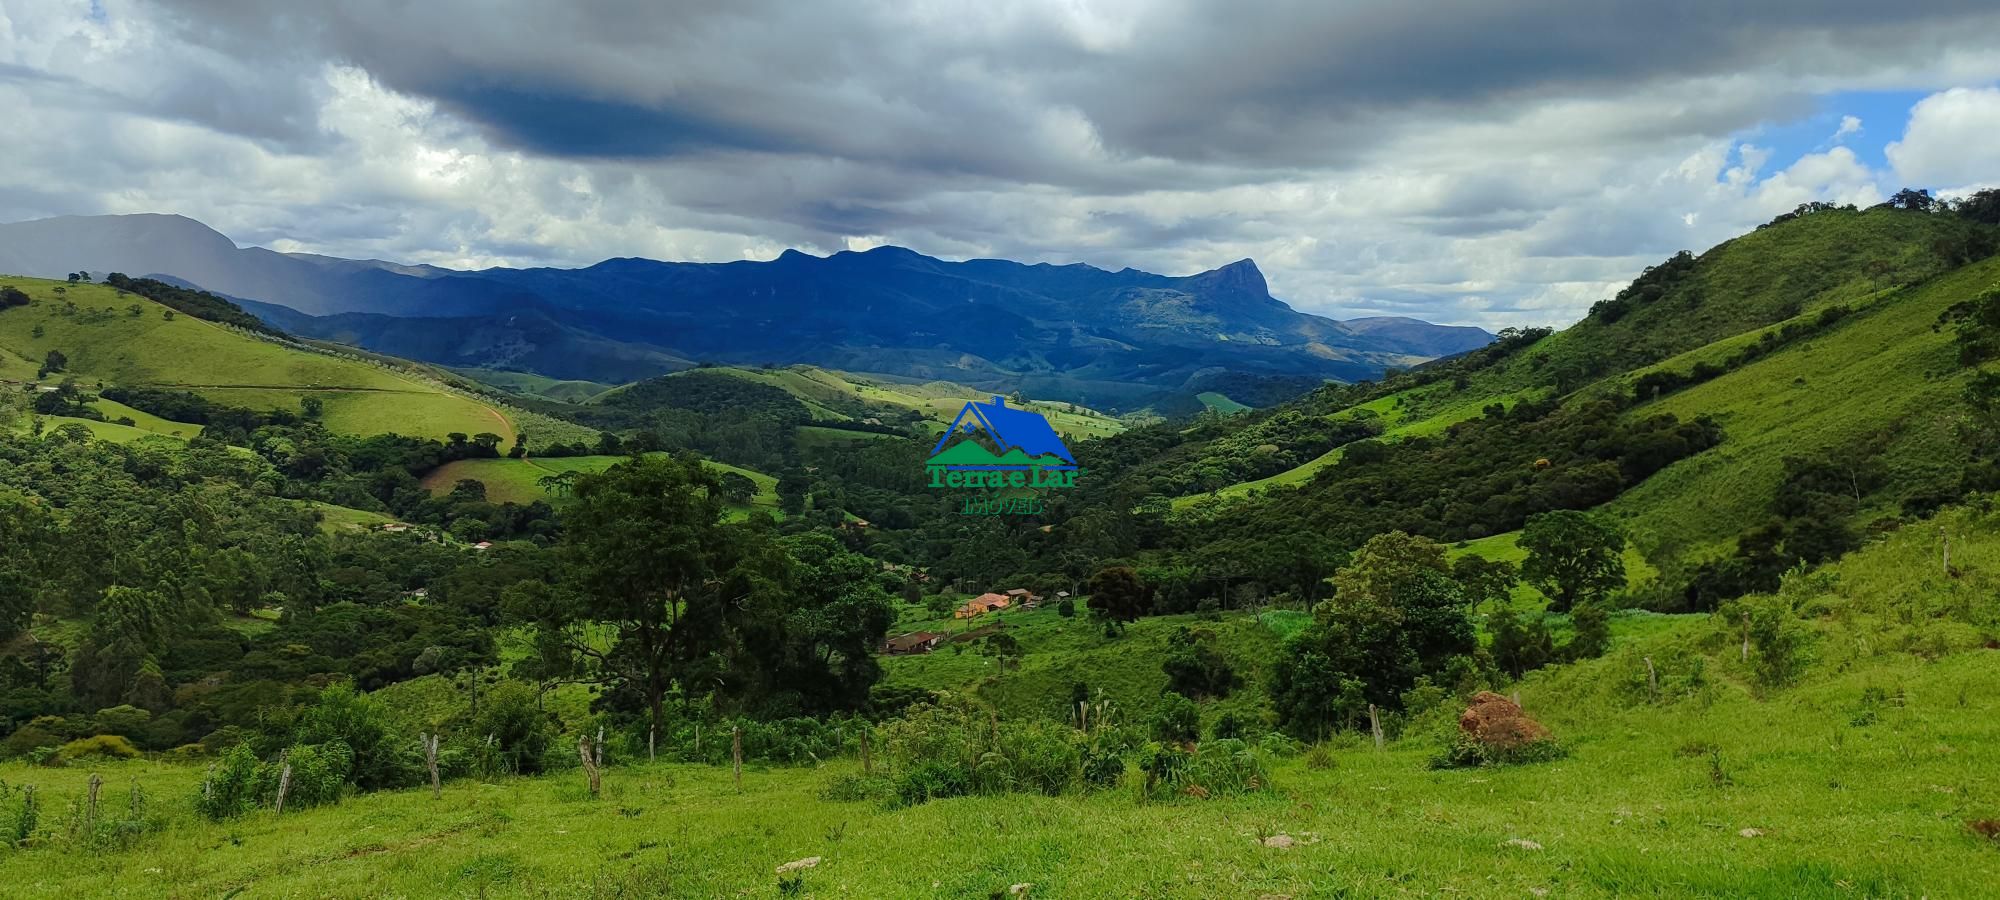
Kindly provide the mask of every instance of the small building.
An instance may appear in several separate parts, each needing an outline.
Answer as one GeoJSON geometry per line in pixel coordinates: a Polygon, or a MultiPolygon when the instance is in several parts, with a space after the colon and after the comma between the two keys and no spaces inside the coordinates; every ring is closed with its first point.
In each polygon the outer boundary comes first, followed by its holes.
{"type": "Polygon", "coordinates": [[[889,639],[884,644],[884,653],[888,655],[900,655],[929,653],[945,640],[946,635],[932,632],[916,632],[889,639]]]}
{"type": "Polygon", "coordinates": [[[491,542],[485,541],[480,541],[472,546],[472,549],[476,551],[484,551],[488,550],[493,546],[491,542]]]}
{"type": "Polygon", "coordinates": [[[968,619],[1011,606],[1014,602],[1007,595],[989,592],[966,602],[954,614],[955,619],[968,619]]]}

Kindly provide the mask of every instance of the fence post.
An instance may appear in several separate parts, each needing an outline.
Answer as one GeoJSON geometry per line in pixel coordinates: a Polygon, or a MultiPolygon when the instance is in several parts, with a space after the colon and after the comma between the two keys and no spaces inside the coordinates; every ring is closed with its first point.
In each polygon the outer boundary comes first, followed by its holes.
{"type": "Polygon", "coordinates": [[[588,788],[592,797],[599,796],[601,783],[600,778],[600,772],[593,757],[591,740],[588,735],[579,736],[578,751],[587,778],[588,788]]]}
{"type": "Polygon", "coordinates": [[[742,780],[742,731],[740,725],[733,727],[733,747],[732,752],[735,789],[740,793],[742,780]]]}
{"type": "Polygon", "coordinates": [[[1371,703],[1369,707],[1369,719],[1373,738],[1376,750],[1380,751],[1384,749],[1384,736],[1380,723],[1376,705],[1371,703]]]}
{"type": "Polygon", "coordinates": [[[420,732],[420,744],[424,752],[428,771],[433,788],[433,799],[441,798],[441,780],[437,759],[439,747],[439,736],[435,734],[426,735],[420,732]]]}
{"type": "Polygon", "coordinates": [[[869,734],[869,730],[865,725],[860,734],[860,752],[864,775],[872,775],[872,761],[869,734]]]}
{"type": "Polygon", "coordinates": [[[288,761],[288,751],[284,751],[280,757],[281,769],[278,790],[275,805],[274,815],[282,815],[285,800],[288,793],[291,779],[292,769],[288,761]]]}
{"type": "Polygon", "coordinates": [[[1657,702],[1659,693],[1658,686],[1657,673],[1650,656],[1643,658],[1647,668],[1649,680],[1649,692],[1653,702],[1657,702]]]}
{"type": "Polygon", "coordinates": [[[603,752],[605,740],[603,727],[600,723],[593,746],[593,753],[596,765],[601,769],[603,765],[603,752]]]}
{"type": "Polygon", "coordinates": [[[99,773],[92,773],[88,781],[88,794],[87,821],[94,823],[98,817],[100,792],[104,781],[99,773]]]}

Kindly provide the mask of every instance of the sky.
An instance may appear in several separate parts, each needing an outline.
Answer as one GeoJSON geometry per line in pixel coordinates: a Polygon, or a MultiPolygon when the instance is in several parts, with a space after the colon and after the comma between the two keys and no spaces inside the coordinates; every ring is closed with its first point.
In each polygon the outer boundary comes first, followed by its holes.
{"type": "Polygon", "coordinates": [[[838,0],[576,0],[342,0],[0,0],[0,222],[69,214],[169,212],[200,219],[244,245],[458,267],[584,265],[619,255],[711,262],[897,244],[949,259],[992,257],[1187,274],[1252,257],[1280,299],[1325,316],[1397,315],[1489,327],[1567,324],[1644,269],[1682,249],[1700,251],[1810,200],[1869,205],[1908,185],[1951,196],[2000,183],[2000,5],[1990,1],[1764,0],[1755,4],[1610,0],[1309,2],[838,0]]]}

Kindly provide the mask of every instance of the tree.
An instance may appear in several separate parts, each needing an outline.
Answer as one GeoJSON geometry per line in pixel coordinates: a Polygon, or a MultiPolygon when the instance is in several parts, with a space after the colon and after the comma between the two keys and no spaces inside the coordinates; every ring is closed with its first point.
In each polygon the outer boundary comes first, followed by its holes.
{"type": "Polygon", "coordinates": [[[723,471],[719,477],[724,498],[728,503],[740,505],[750,502],[757,492],[757,486],[754,480],[735,471],[723,471]]]}
{"type": "Polygon", "coordinates": [[[68,361],[66,355],[58,350],[52,349],[47,352],[44,361],[38,372],[37,378],[44,378],[53,373],[60,373],[67,370],[68,361]]]}
{"type": "Polygon", "coordinates": [[[1504,604],[1511,598],[1513,587],[1519,582],[1519,569],[1513,564],[1503,560],[1490,560],[1475,553],[1469,553],[1452,562],[1451,575],[1464,586],[1471,602],[1476,606],[1489,603],[1504,604]]]}
{"type": "Polygon", "coordinates": [[[1923,212],[1927,212],[1932,210],[1936,202],[1927,189],[1919,189],[1903,188],[1895,193],[1885,204],[1891,208],[1923,212]]]}
{"type": "Polygon", "coordinates": [[[0,310],[17,306],[28,306],[33,301],[26,293],[11,285],[0,286],[0,310]]]}
{"type": "Polygon", "coordinates": [[[1524,619],[1510,607],[1503,605],[1494,611],[1488,621],[1488,629],[1492,636],[1491,650],[1495,665],[1510,676],[1519,677],[1525,673],[1542,667],[1553,661],[1555,654],[1552,638],[1539,612],[1524,619]]]}
{"type": "Polygon", "coordinates": [[[323,417],[324,409],[324,400],[316,396],[306,396],[301,401],[301,417],[309,421],[318,421],[323,417]]]}
{"type": "Polygon", "coordinates": [[[720,484],[696,457],[642,457],[575,480],[573,500],[565,510],[559,583],[545,588],[530,582],[506,601],[517,619],[533,620],[544,632],[555,633],[593,677],[612,688],[606,702],[643,709],[656,736],[664,724],[666,696],[677,689],[690,698],[712,695],[726,667],[731,619],[750,609],[772,609],[769,592],[782,589],[787,568],[758,532],[724,523],[720,484]],[[609,648],[589,637],[592,624],[614,635],[609,648]]]}
{"type": "Polygon", "coordinates": [[[11,490],[0,489],[0,643],[10,642],[29,625],[35,610],[35,598],[41,593],[51,555],[56,547],[57,531],[53,517],[43,505],[11,490]]]}
{"type": "Polygon", "coordinates": [[[1091,576],[1088,583],[1089,597],[1086,605],[1097,619],[1112,624],[1130,623],[1147,612],[1151,604],[1151,591],[1135,569],[1121,566],[1103,568],[1091,576]]]}
{"type": "Polygon", "coordinates": [[[1572,613],[1573,638],[1563,647],[1563,657],[1572,661],[1601,657],[1609,648],[1611,639],[1608,612],[1600,602],[1585,602],[1576,606],[1572,613]]]}
{"type": "Polygon", "coordinates": [[[1191,698],[1225,697],[1237,684],[1237,673],[1218,648],[1215,632],[1206,628],[1190,628],[1183,625],[1169,639],[1167,652],[1161,666],[1168,678],[1168,689],[1191,698]]]}
{"type": "Polygon", "coordinates": [[[1551,611],[1566,612],[1579,602],[1600,600],[1625,582],[1622,554],[1626,539],[1616,529],[1587,514],[1573,510],[1557,510],[1529,518],[1518,543],[1529,554],[1522,568],[1523,578],[1549,598],[1551,611]]]}
{"type": "Polygon", "coordinates": [[[1303,739],[1322,736],[1327,730],[1351,726],[1370,702],[1393,710],[1421,676],[1440,676],[1477,648],[1466,588],[1450,576],[1443,547],[1426,538],[1391,531],[1371,538],[1334,577],[1335,596],[1315,606],[1313,624],[1286,646],[1272,675],[1272,698],[1282,725],[1303,739]]]}

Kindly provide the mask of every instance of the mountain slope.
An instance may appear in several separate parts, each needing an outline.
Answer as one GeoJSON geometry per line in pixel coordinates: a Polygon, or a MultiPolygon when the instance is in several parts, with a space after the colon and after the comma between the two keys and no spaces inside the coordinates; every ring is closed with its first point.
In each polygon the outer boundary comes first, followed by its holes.
{"type": "Polygon", "coordinates": [[[892,246],[819,258],[790,250],[774,261],[703,264],[615,258],[583,269],[492,269],[470,272],[244,249],[198,223],[177,216],[64,217],[0,226],[0,268],[58,277],[76,269],[166,275],[229,296],[297,310],[256,309],[290,331],[453,365],[517,368],[559,378],[620,381],[686,367],[688,359],[745,364],[800,363],[1006,388],[1101,405],[1141,405],[1163,389],[1179,390],[1218,371],[1356,380],[1482,342],[1478,329],[1441,329],[1412,321],[1371,322],[1357,328],[1297,311],[1271,296],[1261,273],[1249,259],[1187,277],[992,260],[948,262],[892,246]]]}
{"type": "MultiPolygon", "coordinates": [[[[255,409],[286,408],[297,412],[304,397],[321,399],[328,428],[358,434],[394,433],[439,438],[449,433],[494,432],[510,442],[515,430],[510,420],[495,408],[413,375],[227,328],[173,311],[140,296],[107,286],[1,276],[0,283],[16,286],[34,299],[33,305],[0,310],[0,354],[17,360],[42,361],[53,350],[67,357],[67,368],[46,378],[47,383],[75,376],[81,383],[188,390],[225,404],[255,409]]],[[[19,382],[36,380],[35,366],[8,365],[0,377],[19,382]]]]}

